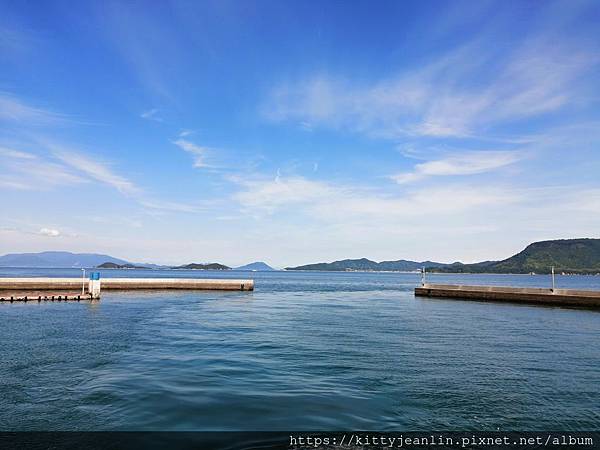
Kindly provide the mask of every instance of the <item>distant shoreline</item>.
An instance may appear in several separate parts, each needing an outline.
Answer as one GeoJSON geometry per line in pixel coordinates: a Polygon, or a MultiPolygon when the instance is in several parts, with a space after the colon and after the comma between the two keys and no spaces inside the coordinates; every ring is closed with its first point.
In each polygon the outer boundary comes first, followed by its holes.
{"type": "MultiPolygon", "coordinates": [[[[22,269],[79,270],[85,269],[86,271],[99,270],[105,271],[122,270],[133,271],[137,270],[158,271],[188,271],[211,272],[289,272],[312,273],[362,273],[391,274],[411,274],[420,275],[421,271],[402,271],[380,270],[348,270],[284,269],[259,270],[228,268],[228,269],[179,268],[133,267],[111,268],[93,267],[57,267],[41,266],[37,267],[25,266],[0,266],[0,269],[22,269]]],[[[425,275],[494,275],[525,276],[550,275],[550,273],[529,273],[495,272],[459,272],[427,271],[425,275]]],[[[555,276],[600,276],[600,272],[557,272],[555,276]]]]}
{"type": "MultiPolygon", "coordinates": [[[[287,272],[299,272],[308,273],[312,272],[323,273],[393,273],[416,274],[421,274],[421,271],[408,271],[366,270],[331,270],[309,269],[304,270],[302,269],[283,269],[287,272]]],[[[426,275],[509,275],[513,276],[517,275],[526,276],[549,275],[551,273],[521,273],[499,272],[456,272],[426,271],[426,275]]],[[[600,276],[600,272],[594,273],[596,272],[585,273],[569,272],[567,273],[556,273],[555,276],[570,276],[574,275],[593,276],[600,276]]]]}
{"type": "Polygon", "coordinates": [[[224,272],[232,271],[239,272],[257,272],[255,271],[263,272],[284,271],[279,269],[265,270],[238,269],[234,268],[222,269],[210,269],[190,268],[188,269],[163,267],[165,268],[149,267],[121,267],[123,268],[115,267],[82,267],[64,266],[65,267],[56,266],[0,266],[0,269],[46,269],[67,270],[69,269],[74,270],[80,270],[85,269],[86,271],[95,270],[100,270],[104,271],[109,270],[141,270],[164,271],[201,271],[224,272]]]}
{"type": "MultiPolygon", "coordinates": [[[[348,270],[284,269],[258,270],[229,268],[227,269],[177,268],[135,267],[112,268],[92,267],[59,267],[41,266],[37,267],[27,266],[0,266],[0,269],[21,269],[80,270],[85,269],[86,271],[97,270],[124,270],[133,271],[137,270],[160,271],[191,271],[214,272],[290,272],[313,273],[352,273],[403,274],[411,274],[420,275],[421,271],[402,271],[380,270],[348,270]]],[[[529,273],[495,272],[457,272],[427,271],[425,275],[494,275],[527,276],[550,275],[550,273],[529,273]]],[[[567,272],[565,273],[557,272],[555,276],[600,276],[600,272],[567,272]]]]}

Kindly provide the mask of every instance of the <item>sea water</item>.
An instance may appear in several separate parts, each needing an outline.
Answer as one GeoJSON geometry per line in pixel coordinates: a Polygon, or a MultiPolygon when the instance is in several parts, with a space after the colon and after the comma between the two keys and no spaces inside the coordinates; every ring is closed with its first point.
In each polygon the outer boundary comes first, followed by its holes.
{"type": "MultiPolygon", "coordinates": [[[[413,289],[421,281],[418,274],[386,273],[266,272],[218,272],[139,270],[102,270],[102,277],[210,277],[255,278],[255,292],[206,292],[194,291],[104,292],[100,302],[0,303],[0,430],[405,430],[600,430],[600,313],[586,310],[440,299],[414,298],[413,289]]],[[[549,276],[471,275],[429,275],[430,282],[550,287],[549,276]]],[[[0,276],[81,276],[80,269],[0,269],[0,276]]],[[[600,289],[600,276],[557,276],[557,288],[600,289]]]]}

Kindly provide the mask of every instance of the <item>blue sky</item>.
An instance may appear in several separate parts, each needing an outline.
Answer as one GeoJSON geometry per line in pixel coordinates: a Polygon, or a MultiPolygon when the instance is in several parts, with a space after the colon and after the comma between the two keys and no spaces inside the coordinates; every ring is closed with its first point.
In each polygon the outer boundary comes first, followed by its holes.
{"type": "Polygon", "coordinates": [[[358,257],[472,262],[507,257],[534,240],[597,236],[600,228],[600,26],[600,5],[596,1],[533,2],[403,2],[279,1],[45,2],[5,1],[0,4],[0,253],[51,250],[105,252],[129,260],[173,264],[194,261],[216,261],[234,265],[262,259],[276,266],[358,257]]]}

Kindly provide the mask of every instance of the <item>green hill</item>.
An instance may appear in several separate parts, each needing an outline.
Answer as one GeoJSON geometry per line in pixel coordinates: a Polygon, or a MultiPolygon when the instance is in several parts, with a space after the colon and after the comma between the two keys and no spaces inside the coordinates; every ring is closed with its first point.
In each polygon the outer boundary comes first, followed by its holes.
{"type": "Polygon", "coordinates": [[[377,262],[364,258],[359,259],[349,259],[337,261],[330,263],[319,263],[311,264],[295,267],[289,267],[285,270],[332,271],[414,271],[419,270],[423,267],[435,267],[446,266],[443,264],[430,261],[420,262],[406,260],[388,261],[377,262]]]}
{"type": "Polygon", "coordinates": [[[561,240],[544,241],[533,243],[517,254],[507,259],[500,261],[487,261],[471,264],[464,264],[459,262],[448,264],[427,261],[421,262],[402,260],[376,262],[365,258],[340,260],[329,263],[318,263],[286,268],[286,270],[331,271],[416,271],[424,267],[431,272],[456,273],[549,273],[553,265],[556,272],[581,273],[600,273],[600,239],[569,239],[561,240]]]}
{"type": "Polygon", "coordinates": [[[501,261],[489,261],[473,264],[466,264],[456,263],[446,267],[430,268],[434,272],[497,273],[549,273],[553,265],[556,272],[583,273],[600,273],[600,239],[568,239],[564,240],[543,241],[530,244],[524,250],[509,258],[501,261]]]}

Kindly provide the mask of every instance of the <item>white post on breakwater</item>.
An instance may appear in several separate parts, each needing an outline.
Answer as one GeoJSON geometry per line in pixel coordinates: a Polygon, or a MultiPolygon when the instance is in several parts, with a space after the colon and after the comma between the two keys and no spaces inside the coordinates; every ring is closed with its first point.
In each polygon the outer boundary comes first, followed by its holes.
{"type": "Polygon", "coordinates": [[[421,275],[421,285],[424,286],[425,286],[425,280],[426,282],[425,275],[426,271],[425,267],[422,267],[421,275]]]}
{"type": "Polygon", "coordinates": [[[100,283],[100,273],[98,272],[91,272],[90,274],[89,287],[89,293],[91,294],[91,298],[94,299],[99,299],[100,297],[101,286],[100,283]]]}
{"type": "Polygon", "coordinates": [[[554,294],[555,288],[555,272],[554,267],[553,265],[551,269],[552,283],[552,291],[554,294]]]}
{"type": "Polygon", "coordinates": [[[85,293],[85,268],[82,268],[82,288],[81,295],[84,295],[85,293]]]}

